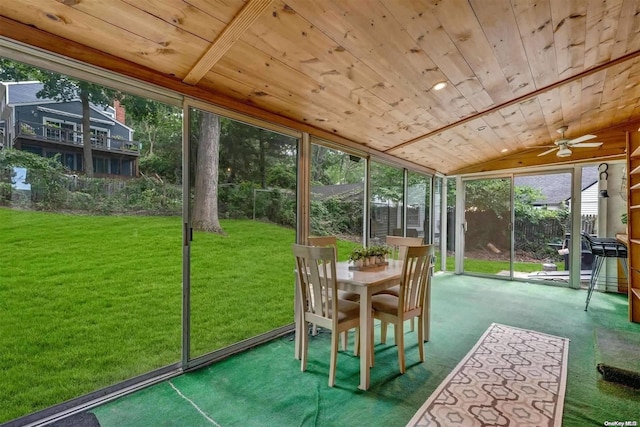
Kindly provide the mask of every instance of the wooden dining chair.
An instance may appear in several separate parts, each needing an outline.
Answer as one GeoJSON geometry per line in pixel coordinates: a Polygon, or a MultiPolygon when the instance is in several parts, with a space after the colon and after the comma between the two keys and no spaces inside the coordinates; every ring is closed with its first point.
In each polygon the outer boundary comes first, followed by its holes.
{"type": "Polygon", "coordinates": [[[307,240],[310,246],[327,247],[332,247],[336,248],[336,255],[337,253],[337,236],[309,236],[307,240]]]}
{"type": "Polygon", "coordinates": [[[391,250],[390,259],[404,259],[404,254],[406,247],[411,246],[416,246],[423,245],[423,238],[417,237],[405,237],[388,235],[385,240],[386,244],[391,250]]]}
{"type": "MultiPolygon", "coordinates": [[[[405,251],[408,246],[419,246],[423,244],[423,238],[417,237],[404,237],[392,235],[388,235],[386,238],[386,245],[391,249],[390,258],[393,259],[400,260],[404,259],[405,251]]],[[[397,296],[399,295],[399,285],[397,285],[380,291],[381,294],[389,294],[397,296]]],[[[411,324],[411,331],[414,331],[414,324],[412,319],[411,324]]],[[[381,326],[385,327],[384,322],[381,326]]]]}
{"type": "MultiPolygon", "coordinates": [[[[333,247],[336,251],[336,262],[337,260],[337,240],[336,236],[310,236],[307,240],[309,246],[326,247],[333,247]]],[[[359,293],[338,290],[338,298],[351,301],[359,301],[359,293]]],[[[343,350],[347,350],[348,335],[348,331],[341,334],[341,345],[343,350]]],[[[314,324],[312,328],[312,333],[315,337],[317,333],[317,325],[314,324]]]]}
{"type": "Polygon", "coordinates": [[[387,324],[392,323],[394,327],[394,335],[398,351],[398,357],[400,373],[405,373],[404,334],[404,321],[411,319],[418,319],[418,337],[420,360],[424,363],[424,319],[426,303],[430,281],[430,272],[434,248],[431,244],[424,246],[410,246],[406,248],[398,296],[387,294],[379,294],[372,296],[372,305],[374,318],[381,320],[382,324],[381,337],[382,342],[386,341],[387,324]]]}
{"type": "MultiPolygon", "coordinates": [[[[308,324],[312,323],[331,331],[331,349],[329,379],[328,385],[332,388],[334,384],[337,359],[339,334],[353,328],[358,330],[359,322],[360,306],[358,302],[349,301],[332,297],[338,294],[336,275],[336,261],[335,248],[316,247],[294,244],[293,251],[296,261],[297,282],[299,299],[298,304],[302,311],[300,319],[303,323],[301,342],[301,372],[306,370],[309,340],[308,324]]],[[[356,352],[359,348],[359,333],[356,333],[356,352]]]]}

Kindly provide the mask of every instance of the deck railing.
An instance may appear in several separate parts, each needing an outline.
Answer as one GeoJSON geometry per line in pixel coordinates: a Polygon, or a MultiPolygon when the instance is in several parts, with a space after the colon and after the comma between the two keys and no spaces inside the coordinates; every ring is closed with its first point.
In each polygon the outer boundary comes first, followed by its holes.
{"type": "MultiPolygon", "coordinates": [[[[16,124],[15,134],[17,138],[26,138],[49,142],[82,147],[82,131],[77,131],[56,126],[24,121],[18,121],[16,124]]],[[[108,137],[102,133],[98,135],[92,135],[91,141],[92,147],[101,150],[119,152],[134,155],[139,155],[140,149],[140,143],[135,141],[125,140],[118,137],[108,137]]]]}

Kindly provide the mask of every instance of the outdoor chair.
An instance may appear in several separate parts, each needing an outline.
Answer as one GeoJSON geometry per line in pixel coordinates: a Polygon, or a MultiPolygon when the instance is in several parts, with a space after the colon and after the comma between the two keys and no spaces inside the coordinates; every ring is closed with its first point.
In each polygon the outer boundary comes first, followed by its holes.
{"type": "Polygon", "coordinates": [[[589,284],[585,307],[585,311],[587,311],[591,296],[596,287],[600,271],[605,258],[620,258],[625,276],[628,282],[627,249],[625,245],[614,238],[599,238],[590,236],[587,232],[582,232],[582,236],[588,241],[593,258],[592,272],[589,284]]]}
{"type": "MultiPolygon", "coordinates": [[[[335,248],[328,248],[308,246],[293,244],[293,252],[296,260],[298,305],[301,309],[300,318],[303,322],[301,341],[301,371],[306,371],[309,338],[308,329],[308,323],[314,324],[331,331],[331,350],[328,386],[334,387],[338,348],[338,335],[353,328],[358,329],[360,320],[359,316],[360,306],[358,302],[348,301],[333,297],[337,293],[335,248]]],[[[356,353],[359,349],[359,333],[356,333],[356,353]]]]}
{"type": "Polygon", "coordinates": [[[425,314],[428,314],[427,305],[429,292],[431,267],[434,249],[432,245],[412,246],[406,248],[402,275],[398,296],[387,294],[380,294],[372,296],[372,303],[374,318],[381,320],[382,324],[381,337],[382,342],[386,341],[387,326],[388,322],[394,324],[394,336],[398,351],[398,358],[400,373],[405,373],[404,334],[404,321],[411,319],[418,318],[418,344],[421,363],[424,361],[425,314]]]}

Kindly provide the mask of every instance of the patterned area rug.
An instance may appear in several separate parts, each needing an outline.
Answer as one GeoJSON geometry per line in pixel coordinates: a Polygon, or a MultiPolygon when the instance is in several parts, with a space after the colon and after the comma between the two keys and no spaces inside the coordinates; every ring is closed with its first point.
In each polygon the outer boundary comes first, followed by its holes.
{"type": "Polygon", "coordinates": [[[412,426],[446,427],[453,426],[561,426],[567,373],[568,339],[493,323],[474,347],[434,392],[417,412],[407,425],[412,426]]]}

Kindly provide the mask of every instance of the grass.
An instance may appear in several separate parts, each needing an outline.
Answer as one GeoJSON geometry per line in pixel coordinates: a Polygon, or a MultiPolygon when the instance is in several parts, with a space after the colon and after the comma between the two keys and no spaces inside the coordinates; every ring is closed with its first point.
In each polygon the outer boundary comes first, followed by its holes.
{"type": "MultiPolygon", "coordinates": [[[[481,273],[488,274],[496,274],[502,271],[510,271],[510,265],[509,261],[496,261],[484,260],[465,258],[464,265],[465,272],[481,273]]],[[[514,271],[530,273],[541,270],[541,262],[534,263],[528,262],[514,262],[514,271]]],[[[447,261],[447,268],[450,272],[454,270],[454,259],[450,257],[447,261]]]]}
{"type": "MultiPolygon", "coordinates": [[[[86,216],[0,209],[0,320],[2,327],[0,348],[0,422],[7,421],[178,361],[181,356],[182,258],[181,217],[86,216]]],[[[293,318],[294,265],[290,247],[296,238],[294,230],[247,220],[221,221],[228,236],[195,233],[191,249],[192,320],[191,356],[195,357],[292,322],[293,318]]],[[[346,259],[354,243],[339,241],[338,253],[341,260],[346,259]]]]}
{"type": "MultiPolygon", "coordinates": [[[[0,209],[0,320],[2,324],[0,349],[0,423],[178,361],[181,355],[182,248],[181,218],[65,215],[0,209]]],[[[215,350],[293,321],[293,262],[290,246],[296,236],[293,230],[253,221],[221,221],[229,236],[195,233],[192,249],[192,356],[215,350]]]]}

